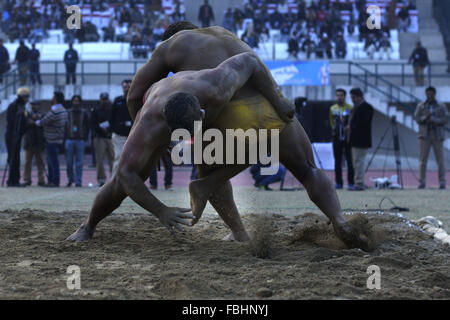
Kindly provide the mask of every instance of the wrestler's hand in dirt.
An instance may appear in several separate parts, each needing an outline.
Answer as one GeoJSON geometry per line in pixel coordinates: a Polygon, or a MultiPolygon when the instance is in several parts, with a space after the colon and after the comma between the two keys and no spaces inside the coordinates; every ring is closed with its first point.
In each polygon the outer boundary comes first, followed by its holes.
{"type": "Polygon", "coordinates": [[[185,219],[196,219],[192,214],[187,214],[192,210],[189,208],[167,207],[157,215],[158,218],[163,225],[168,228],[171,233],[175,234],[174,228],[184,232],[184,228],[180,224],[188,226],[192,226],[191,222],[185,219]]]}

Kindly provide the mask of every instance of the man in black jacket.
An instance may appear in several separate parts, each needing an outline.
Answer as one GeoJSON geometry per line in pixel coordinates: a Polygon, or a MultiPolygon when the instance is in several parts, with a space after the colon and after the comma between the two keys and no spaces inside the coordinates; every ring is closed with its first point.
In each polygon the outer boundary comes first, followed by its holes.
{"type": "Polygon", "coordinates": [[[100,94],[100,101],[98,106],[91,109],[91,126],[93,131],[95,152],[96,161],[97,179],[99,187],[103,186],[106,181],[106,176],[104,166],[104,158],[106,156],[110,169],[110,176],[112,173],[114,158],[114,147],[112,143],[112,131],[110,122],[111,116],[111,104],[108,93],[105,92],[100,94]]]}
{"type": "Polygon", "coordinates": [[[68,121],[66,126],[65,145],[68,182],[67,187],[69,187],[75,182],[76,187],[82,187],[82,177],[85,143],[87,141],[89,133],[89,119],[86,111],[81,106],[82,101],[80,95],[74,95],[71,100],[71,107],[68,111],[68,121]],[[73,161],[75,157],[75,176],[73,172],[73,161]]]}
{"type": "Polygon", "coordinates": [[[429,61],[427,51],[423,46],[422,48],[421,42],[418,42],[415,49],[412,53],[409,59],[408,63],[412,63],[413,65],[415,78],[415,82],[416,86],[424,86],[424,70],[427,65],[429,65],[429,61]]]}
{"type": "Polygon", "coordinates": [[[363,92],[359,88],[355,88],[350,91],[351,98],[354,105],[350,115],[348,130],[349,130],[349,139],[352,150],[353,163],[355,175],[355,187],[350,190],[360,191],[364,190],[365,160],[368,149],[372,147],[372,141],[371,126],[373,115],[373,107],[364,100],[363,92]]]}
{"type": "Polygon", "coordinates": [[[7,113],[7,127],[5,135],[5,139],[8,155],[7,161],[9,165],[9,174],[7,182],[7,187],[19,187],[20,186],[20,154],[22,137],[26,129],[26,118],[27,114],[25,108],[25,106],[29,99],[29,88],[18,88],[17,95],[17,99],[8,106],[7,113]]]}
{"type": "Polygon", "coordinates": [[[40,111],[40,101],[31,101],[31,110],[28,114],[27,119],[28,119],[27,128],[24,137],[25,162],[24,169],[24,183],[27,187],[32,184],[31,174],[33,157],[35,160],[38,171],[38,186],[45,186],[45,167],[44,163],[45,151],[45,139],[44,137],[43,128],[36,125],[34,121],[40,120],[43,116],[40,111]]]}
{"type": "Polygon", "coordinates": [[[118,164],[122,153],[123,147],[130,132],[133,122],[130,116],[127,105],[127,96],[132,80],[128,79],[122,80],[122,85],[123,95],[116,97],[114,100],[111,111],[111,118],[110,122],[112,131],[112,141],[114,146],[114,150],[115,158],[114,156],[113,175],[115,172],[118,164]]]}
{"type": "Polygon", "coordinates": [[[69,49],[65,52],[64,57],[64,61],[66,68],[66,84],[70,84],[70,79],[72,79],[72,83],[75,84],[76,82],[76,66],[79,59],[78,58],[78,54],[76,50],[73,47],[72,43],[69,44],[69,49]]]}
{"type": "Polygon", "coordinates": [[[29,62],[29,49],[25,44],[23,40],[21,40],[18,48],[16,52],[15,61],[17,62],[18,70],[19,68],[19,73],[20,85],[25,85],[27,81],[27,77],[29,62]]]}
{"type": "Polygon", "coordinates": [[[6,73],[10,68],[9,59],[9,55],[8,51],[3,45],[3,40],[4,39],[0,38],[0,83],[3,83],[3,73],[6,73]]]}
{"type": "Polygon", "coordinates": [[[204,4],[199,8],[198,20],[202,23],[202,27],[209,27],[211,21],[215,21],[214,14],[212,7],[209,5],[208,0],[204,0],[204,4]]]}
{"type": "Polygon", "coordinates": [[[35,48],[35,44],[33,42],[32,47],[32,48],[29,53],[29,59],[30,77],[31,83],[34,85],[36,81],[40,84],[42,84],[42,82],[40,72],[40,66],[39,62],[40,54],[39,50],[35,48]]]}

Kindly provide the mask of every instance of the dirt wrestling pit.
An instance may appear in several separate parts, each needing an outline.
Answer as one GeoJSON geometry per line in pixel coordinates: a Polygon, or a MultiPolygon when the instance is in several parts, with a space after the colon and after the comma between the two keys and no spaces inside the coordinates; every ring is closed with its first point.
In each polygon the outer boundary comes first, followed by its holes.
{"type": "Polygon", "coordinates": [[[87,216],[87,212],[78,211],[56,212],[23,209],[19,210],[4,210],[0,212],[0,240],[2,247],[0,254],[0,299],[63,299],[82,298],[103,299],[336,299],[450,299],[450,249],[401,217],[394,214],[354,214],[347,217],[366,232],[372,243],[374,251],[366,252],[356,249],[347,249],[335,236],[331,226],[323,215],[307,213],[293,217],[276,214],[265,215],[245,214],[243,219],[254,240],[250,243],[222,241],[229,231],[217,216],[207,215],[194,227],[174,237],[152,216],[139,213],[117,213],[106,219],[99,225],[93,240],[81,243],[64,241],[87,216]],[[68,289],[68,266],[79,266],[81,289],[68,289]],[[380,268],[380,289],[367,289],[368,278],[373,274],[367,270],[372,264],[380,268]]]}

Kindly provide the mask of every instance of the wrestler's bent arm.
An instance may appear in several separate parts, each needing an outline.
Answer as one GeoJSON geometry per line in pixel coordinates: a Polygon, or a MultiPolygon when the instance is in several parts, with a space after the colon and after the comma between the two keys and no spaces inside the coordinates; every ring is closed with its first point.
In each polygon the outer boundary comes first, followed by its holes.
{"type": "Polygon", "coordinates": [[[157,125],[150,124],[141,118],[139,122],[130,135],[124,148],[124,153],[127,157],[121,157],[118,172],[119,183],[126,194],[134,201],[142,207],[154,215],[172,232],[174,228],[182,229],[179,224],[191,225],[186,219],[193,219],[193,215],[185,213],[191,210],[166,206],[155,197],[149,191],[139,173],[147,169],[147,164],[151,161],[157,150],[157,145],[152,145],[155,135],[148,132],[148,127],[153,128],[154,132],[158,130],[157,125]]]}
{"type": "Polygon", "coordinates": [[[152,54],[151,58],[138,70],[133,79],[127,97],[127,106],[131,117],[134,121],[138,111],[143,107],[143,99],[146,92],[151,86],[154,83],[164,78],[168,75],[169,71],[166,65],[164,55],[164,46],[160,45],[152,54]]]}

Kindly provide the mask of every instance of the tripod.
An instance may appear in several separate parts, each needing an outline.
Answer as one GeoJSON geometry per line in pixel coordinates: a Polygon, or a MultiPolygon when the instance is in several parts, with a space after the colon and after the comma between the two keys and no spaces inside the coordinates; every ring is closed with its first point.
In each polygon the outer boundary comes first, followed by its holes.
{"type": "Polygon", "coordinates": [[[375,157],[378,151],[382,149],[390,151],[394,150],[395,159],[397,175],[399,180],[398,180],[401,187],[403,189],[402,169],[401,164],[400,151],[399,136],[396,118],[396,116],[392,116],[391,119],[390,124],[387,128],[375,150],[366,168],[366,174],[375,157]],[[393,149],[389,148],[390,147],[384,148],[381,147],[390,129],[392,129],[392,133],[393,149]]]}

